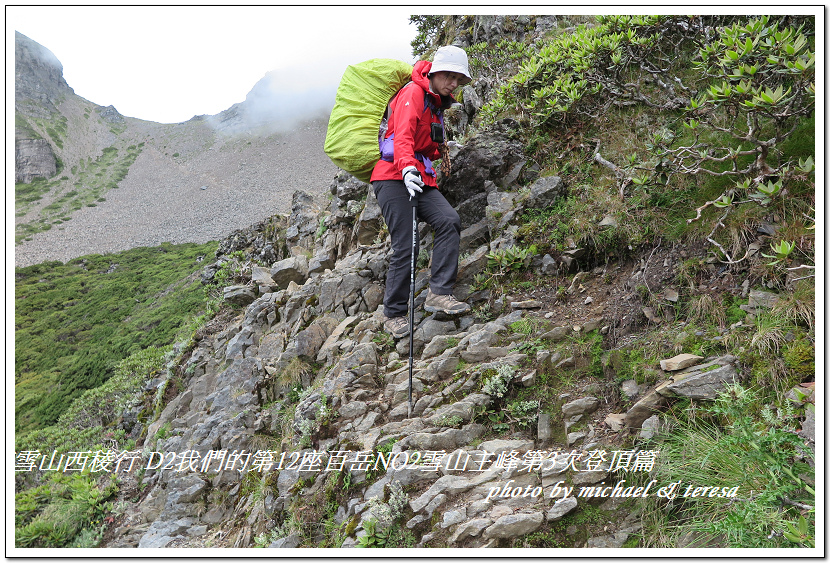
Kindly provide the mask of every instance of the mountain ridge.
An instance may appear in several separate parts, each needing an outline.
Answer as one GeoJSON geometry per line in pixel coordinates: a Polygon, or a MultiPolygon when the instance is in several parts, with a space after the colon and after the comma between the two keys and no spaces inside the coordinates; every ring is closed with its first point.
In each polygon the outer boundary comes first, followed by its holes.
{"type": "Polygon", "coordinates": [[[123,116],[112,106],[103,107],[77,96],[63,78],[61,62],[47,49],[17,32],[16,37],[17,76],[23,78],[16,92],[16,162],[19,178],[38,190],[28,199],[17,197],[15,266],[25,266],[49,260],[65,261],[88,253],[105,253],[164,242],[204,242],[218,239],[276,213],[289,212],[290,194],[298,188],[319,196],[338,170],[321,151],[327,122],[319,116],[304,122],[283,123],[282,115],[262,113],[249,99],[213,116],[196,116],[180,124],[161,124],[123,116]],[[229,114],[234,118],[222,126],[219,120],[229,114]],[[108,150],[114,157],[106,160],[108,150]]]}

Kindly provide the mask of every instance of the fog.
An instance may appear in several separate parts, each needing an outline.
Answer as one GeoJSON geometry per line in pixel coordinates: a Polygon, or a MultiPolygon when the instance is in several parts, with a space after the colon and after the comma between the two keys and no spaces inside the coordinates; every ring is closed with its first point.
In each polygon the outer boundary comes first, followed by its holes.
{"type": "Polygon", "coordinates": [[[324,63],[318,62],[308,66],[297,66],[271,71],[256,83],[247,95],[244,101],[206,120],[218,130],[227,133],[235,133],[243,131],[262,130],[267,132],[291,130],[299,123],[313,119],[327,119],[333,106],[337,87],[341,76],[347,65],[361,61],[332,60],[324,63]]]}
{"type": "MultiPolygon", "coordinates": [[[[410,42],[418,30],[408,22],[411,7],[376,6],[9,6],[7,10],[7,30],[17,30],[51,51],[63,65],[65,79],[79,96],[103,106],[114,105],[122,115],[162,123],[181,123],[197,115],[215,115],[242,107],[251,120],[263,116],[280,123],[330,109],[337,84],[346,65],[378,56],[412,61],[410,42]]],[[[7,77],[12,77],[13,65],[7,65],[7,77]]]]}

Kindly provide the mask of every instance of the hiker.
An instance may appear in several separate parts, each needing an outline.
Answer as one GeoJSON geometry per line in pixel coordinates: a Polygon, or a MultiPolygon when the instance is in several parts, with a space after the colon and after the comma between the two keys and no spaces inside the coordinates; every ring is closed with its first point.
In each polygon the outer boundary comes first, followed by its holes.
{"type": "Polygon", "coordinates": [[[438,49],[432,61],[420,61],[415,64],[412,74],[412,81],[402,88],[389,104],[388,125],[381,147],[382,158],[375,166],[370,179],[390,234],[393,252],[389,265],[384,301],[385,328],[394,338],[402,338],[409,334],[410,328],[407,316],[413,231],[411,198],[417,201],[417,217],[431,226],[434,231],[433,252],[428,294],[424,306],[425,311],[457,315],[470,310],[469,305],[457,300],[452,294],[457,275],[461,224],[459,216],[438,189],[432,161],[446,154],[442,112],[455,102],[452,93],[457,87],[471,82],[466,52],[459,47],[446,46],[438,49]]]}

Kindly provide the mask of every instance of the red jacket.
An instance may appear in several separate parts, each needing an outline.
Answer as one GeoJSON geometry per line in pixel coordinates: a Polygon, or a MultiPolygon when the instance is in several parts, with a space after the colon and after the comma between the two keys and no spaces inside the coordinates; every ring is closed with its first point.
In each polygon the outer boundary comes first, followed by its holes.
{"type": "Polygon", "coordinates": [[[442,100],[440,96],[429,91],[429,83],[428,74],[432,65],[431,61],[419,61],[414,65],[411,82],[402,88],[390,102],[390,111],[388,119],[387,139],[394,134],[394,162],[380,160],[375,166],[370,181],[387,180],[402,180],[402,171],[409,166],[415,166],[419,171],[425,184],[437,188],[436,177],[426,173],[424,164],[414,154],[419,153],[431,160],[439,159],[439,145],[431,140],[430,133],[431,123],[440,123],[440,119],[429,107],[425,108],[425,91],[436,108],[446,107],[455,100],[442,100]]]}

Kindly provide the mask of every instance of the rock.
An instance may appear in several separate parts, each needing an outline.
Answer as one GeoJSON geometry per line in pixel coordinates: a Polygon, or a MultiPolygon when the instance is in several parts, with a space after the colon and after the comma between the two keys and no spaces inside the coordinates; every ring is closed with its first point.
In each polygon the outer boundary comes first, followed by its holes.
{"type": "Polygon", "coordinates": [[[481,246],[468,256],[462,259],[459,263],[456,284],[472,284],[476,275],[481,273],[486,269],[488,262],[487,255],[490,251],[487,245],[481,246]]]}
{"type": "Polygon", "coordinates": [[[289,549],[297,548],[300,544],[300,536],[296,533],[292,533],[287,536],[274,541],[267,547],[272,548],[291,548],[289,549]]]}
{"type": "Polygon", "coordinates": [[[480,247],[487,244],[489,240],[489,231],[487,227],[486,221],[482,220],[468,227],[461,232],[459,246],[461,252],[469,251],[480,247]]]}
{"type": "Polygon", "coordinates": [[[509,507],[502,504],[499,504],[493,508],[490,512],[490,517],[495,520],[504,516],[508,515],[513,514],[513,510],[509,507]]]}
{"type": "Polygon", "coordinates": [[[531,440],[490,440],[492,441],[482,442],[477,448],[497,456],[501,453],[515,451],[523,454],[528,451],[534,449],[534,442],[531,440]]]}
{"type": "Polygon", "coordinates": [[[382,213],[373,189],[369,188],[367,191],[367,195],[364,207],[356,224],[354,231],[356,239],[360,244],[371,245],[375,240],[381,230],[382,220],[382,213]]]}
{"type": "Polygon", "coordinates": [[[363,415],[367,412],[367,406],[365,402],[359,401],[352,401],[345,404],[338,409],[340,416],[345,419],[353,419],[363,415]]]}
{"type": "Polygon", "coordinates": [[[457,331],[454,321],[442,321],[431,318],[426,318],[416,329],[413,338],[415,345],[415,352],[418,353],[425,343],[429,343],[436,337],[442,335],[447,335],[457,331]]]}
{"type": "Polygon", "coordinates": [[[344,171],[339,170],[335,176],[329,188],[331,194],[341,200],[344,204],[348,201],[360,199],[367,191],[367,184],[361,181],[344,171]]]}
{"type": "Polygon", "coordinates": [[[567,446],[571,446],[583,439],[587,436],[587,432],[583,431],[578,431],[576,432],[572,432],[567,434],[567,446]]]}
{"type": "Polygon", "coordinates": [[[402,446],[405,445],[412,449],[423,451],[438,451],[442,450],[447,451],[453,451],[458,447],[469,444],[473,440],[477,438],[485,432],[485,426],[478,424],[470,424],[461,429],[455,429],[451,428],[438,433],[424,432],[420,432],[413,434],[402,440],[402,446]]]}
{"type": "Polygon", "coordinates": [[[305,282],[309,274],[308,259],[303,255],[299,255],[282,260],[274,264],[270,271],[270,275],[278,288],[282,289],[288,287],[289,283],[293,282],[301,286],[305,282]]]}
{"type": "Polygon", "coordinates": [[[609,227],[614,228],[618,227],[618,223],[616,219],[611,215],[605,215],[598,225],[600,228],[605,227],[609,227]]]}
{"type": "Polygon", "coordinates": [[[327,316],[323,316],[314,320],[309,327],[299,332],[293,340],[287,347],[287,349],[292,349],[296,352],[296,356],[311,362],[315,360],[321,348],[338,323],[334,318],[327,316]]]}
{"type": "Polygon", "coordinates": [[[309,268],[308,270],[309,274],[323,273],[327,269],[332,269],[335,265],[335,261],[333,253],[331,250],[324,249],[317,252],[309,262],[309,268]]]}
{"type": "Polygon", "coordinates": [[[450,378],[454,375],[459,364],[459,357],[452,355],[445,357],[439,357],[432,360],[428,366],[424,370],[419,373],[419,378],[426,382],[438,382],[450,378]]]}
{"type": "Polygon", "coordinates": [[[52,178],[57,172],[57,162],[50,143],[44,139],[31,139],[15,138],[15,183],[30,183],[36,178],[52,178]]]}
{"type": "Polygon", "coordinates": [[[421,359],[426,359],[431,358],[440,354],[449,348],[458,344],[459,340],[457,336],[446,334],[438,334],[432,338],[424,349],[421,355],[421,359]]]}
{"type": "Polygon", "coordinates": [[[695,399],[703,399],[714,400],[727,384],[738,382],[738,372],[732,364],[735,358],[731,356],[725,356],[708,363],[695,366],[673,375],[672,380],[658,389],[659,393],[665,396],[677,396],[695,399]]]}
{"type": "Polygon", "coordinates": [[[552,425],[550,415],[546,413],[540,413],[537,422],[537,439],[542,446],[546,445],[552,438],[552,425]]]}
{"type": "Polygon", "coordinates": [[[388,472],[383,477],[366,488],[364,495],[364,500],[368,501],[373,498],[377,498],[381,501],[385,501],[386,499],[385,489],[387,484],[391,481],[391,477],[388,472]]]}
{"type": "Polygon", "coordinates": [[[546,520],[549,522],[554,522],[559,520],[577,508],[577,500],[573,497],[568,497],[568,498],[555,502],[553,506],[546,514],[546,520]]]}
{"type": "Polygon", "coordinates": [[[645,317],[651,322],[658,324],[663,320],[656,316],[655,313],[654,308],[650,307],[642,307],[642,311],[645,317]]]}
{"type": "Polygon", "coordinates": [[[663,297],[668,301],[676,303],[679,299],[679,293],[674,289],[670,288],[666,288],[663,293],[663,297]]]}
{"type": "Polygon", "coordinates": [[[677,371],[696,364],[700,362],[704,358],[691,354],[681,354],[672,358],[661,360],[660,363],[661,368],[665,371],[677,371]]]}
{"type": "Polygon", "coordinates": [[[809,403],[805,408],[805,419],[802,423],[802,428],[797,434],[805,440],[810,448],[815,452],[815,443],[816,439],[815,426],[815,406],[809,403]]]}
{"type": "Polygon", "coordinates": [[[461,356],[465,361],[472,362],[480,362],[489,358],[489,353],[491,345],[496,338],[497,326],[488,326],[494,323],[488,323],[484,328],[470,335],[469,338],[465,337],[466,343],[466,349],[461,352],[461,356]]]}
{"type": "Polygon", "coordinates": [[[749,293],[749,300],[746,306],[750,309],[768,309],[773,307],[780,299],[778,295],[770,292],[755,290],[751,290],[749,293]]]}
{"type": "Polygon", "coordinates": [[[440,475],[436,471],[421,467],[409,465],[398,465],[399,469],[393,470],[390,466],[391,480],[400,483],[403,487],[419,482],[429,480],[434,480],[438,479],[440,475]]]}
{"type": "Polygon", "coordinates": [[[599,399],[595,397],[584,397],[567,403],[562,406],[562,413],[567,418],[582,414],[589,414],[597,410],[600,403],[599,399]]]}
{"type": "Polygon", "coordinates": [[[531,185],[530,197],[529,200],[534,207],[545,207],[553,205],[557,200],[565,194],[565,187],[560,177],[556,176],[541,177],[531,185]]]}
{"type": "Polygon", "coordinates": [[[656,390],[652,390],[641,399],[626,413],[625,422],[626,427],[633,429],[640,428],[643,422],[655,413],[660,411],[668,405],[668,400],[663,395],[659,394],[656,390]]]}
{"type": "MultiPolygon", "coordinates": [[[[493,182],[500,183],[517,164],[525,160],[523,144],[521,140],[521,127],[518,122],[512,119],[504,119],[492,125],[471,138],[452,161],[453,173],[443,181],[442,190],[450,204],[455,207],[464,202],[481,196],[483,186],[493,182]]],[[[462,225],[466,227],[484,218],[483,207],[479,207],[479,215],[458,213],[462,218],[462,225]]]]}
{"type": "Polygon", "coordinates": [[[503,230],[516,214],[516,210],[514,204],[516,198],[516,194],[512,192],[502,192],[495,190],[487,194],[487,201],[486,214],[492,240],[493,235],[503,230]]]}
{"type": "Polygon", "coordinates": [[[635,380],[625,380],[621,385],[621,390],[624,395],[629,399],[633,399],[637,397],[640,393],[640,388],[635,380]]]}
{"type": "Polygon", "coordinates": [[[548,254],[545,254],[542,259],[540,271],[541,274],[549,276],[558,275],[558,262],[548,254]]]}
{"type": "Polygon", "coordinates": [[[536,371],[532,370],[531,372],[521,377],[521,385],[526,388],[534,386],[536,382],[536,371]]]}
{"type": "Polygon", "coordinates": [[[653,415],[642,423],[642,427],[638,435],[641,440],[650,440],[659,432],[660,420],[657,415],[653,415]]]}
{"type": "MultiPolygon", "coordinates": [[[[409,402],[404,402],[399,404],[389,412],[387,416],[390,421],[400,421],[406,419],[409,415],[409,402]]],[[[404,398],[403,400],[408,400],[408,398],[404,398]]]]}
{"type": "Polygon", "coordinates": [[[492,525],[485,529],[483,536],[485,539],[498,538],[517,538],[535,532],[542,526],[544,519],[543,513],[539,512],[533,512],[531,513],[524,513],[512,514],[500,517],[492,525]]]}
{"type": "Polygon", "coordinates": [[[430,424],[436,424],[444,418],[458,417],[465,423],[470,422],[475,412],[475,405],[469,402],[463,401],[441,407],[436,413],[429,418],[430,424]]]}
{"type": "Polygon", "coordinates": [[[517,301],[511,302],[511,307],[515,310],[540,309],[543,306],[542,302],[537,300],[526,300],[524,301],[517,301]]]}
{"type": "Polygon", "coordinates": [[[246,306],[252,303],[256,300],[256,294],[253,287],[238,285],[236,286],[231,286],[223,288],[223,298],[227,302],[242,306],[246,306]]]}
{"type": "Polygon", "coordinates": [[[442,521],[440,525],[441,528],[447,528],[453,525],[458,524],[462,522],[466,519],[466,509],[463,508],[459,510],[452,510],[444,512],[442,521]]]}
{"type": "Polygon", "coordinates": [[[253,265],[252,270],[251,277],[254,284],[262,286],[275,287],[276,285],[274,281],[271,277],[268,269],[262,267],[257,265],[253,265]]]}
{"type": "Polygon", "coordinates": [[[566,368],[570,368],[575,367],[575,356],[570,356],[559,361],[554,365],[554,369],[566,368]]]}
{"type": "Polygon", "coordinates": [[[405,525],[409,529],[413,529],[419,524],[428,518],[424,515],[418,514],[412,518],[407,521],[405,525]]]}
{"type": "MultiPolygon", "coordinates": [[[[337,388],[336,381],[340,375],[346,372],[351,372],[352,376],[356,378],[366,375],[373,376],[377,371],[377,350],[375,344],[371,342],[367,342],[362,344],[358,344],[352,351],[344,355],[335,365],[327,376],[323,386],[323,392],[328,396],[332,396],[337,388]]],[[[376,387],[373,382],[372,387],[376,387]]]]}
{"type": "Polygon", "coordinates": [[[451,537],[449,543],[454,544],[470,537],[476,537],[481,534],[484,529],[493,524],[493,520],[485,517],[483,518],[476,518],[460,525],[456,528],[455,533],[451,537]]]}
{"type": "Polygon", "coordinates": [[[616,549],[621,547],[629,537],[629,533],[625,532],[618,532],[612,535],[609,535],[589,538],[586,545],[587,548],[612,548],[616,549]]]}
{"type": "Polygon", "coordinates": [[[592,470],[590,471],[581,471],[572,473],[572,482],[574,486],[589,485],[595,484],[600,482],[607,478],[609,474],[607,470],[592,470]]]}
{"type": "Polygon", "coordinates": [[[794,403],[798,406],[801,406],[807,403],[813,402],[814,388],[806,387],[800,385],[791,389],[785,396],[788,400],[794,403]]]}
{"type": "Polygon", "coordinates": [[[618,432],[625,427],[626,419],[626,414],[610,414],[605,417],[605,422],[609,427],[612,431],[618,432]]]}
{"type": "Polygon", "coordinates": [[[549,331],[541,335],[541,339],[549,340],[553,342],[558,342],[564,340],[572,331],[571,327],[565,326],[559,326],[561,327],[556,327],[549,331]]]}

